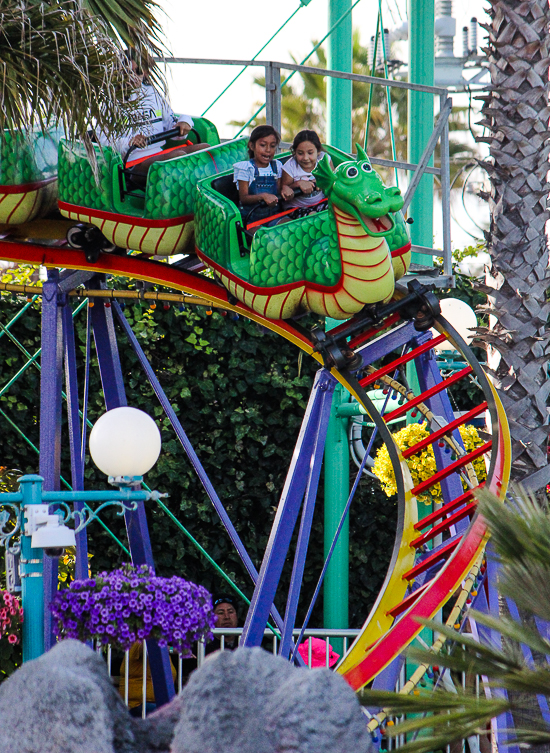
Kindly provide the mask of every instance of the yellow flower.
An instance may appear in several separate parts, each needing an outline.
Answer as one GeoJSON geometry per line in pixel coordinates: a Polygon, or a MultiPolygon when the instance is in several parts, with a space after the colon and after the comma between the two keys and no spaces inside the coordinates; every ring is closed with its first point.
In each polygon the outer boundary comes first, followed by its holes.
{"type": "MultiPolygon", "coordinates": [[[[414,486],[432,477],[437,471],[433,447],[430,445],[420,453],[407,460],[414,486]]],[[[383,489],[387,496],[391,496],[397,492],[395,477],[388,450],[384,444],[378,451],[375,458],[373,471],[380,481],[383,489]]],[[[430,434],[424,424],[412,423],[392,435],[401,451],[416,444],[430,434]]],[[[466,452],[470,452],[483,443],[475,427],[471,425],[466,425],[459,428],[466,452]]],[[[423,494],[418,496],[418,500],[428,504],[442,501],[442,493],[440,485],[436,484],[423,494]]],[[[486,469],[484,460],[482,456],[472,462],[479,482],[486,478],[486,469]]],[[[467,488],[463,481],[463,488],[467,488]]]]}

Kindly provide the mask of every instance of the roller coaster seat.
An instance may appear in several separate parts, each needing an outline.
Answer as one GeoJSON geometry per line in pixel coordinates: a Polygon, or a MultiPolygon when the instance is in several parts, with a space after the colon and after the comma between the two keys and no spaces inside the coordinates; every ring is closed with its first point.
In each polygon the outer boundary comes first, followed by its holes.
{"type": "Polygon", "coordinates": [[[237,186],[235,182],[233,173],[223,175],[214,179],[211,183],[212,188],[228,199],[236,205],[239,203],[239,195],[237,186]]]}
{"type": "MultiPolygon", "coordinates": [[[[95,146],[99,171],[99,182],[95,179],[92,167],[82,145],[65,143],[60,147],[60,199],[63,204],[60,208],[74,216],[77,212],[76,207],[162,221],[184,216],[191,217],[194,211],[195,188],[198,181],[207,176],[229,169],[233,164],[246,156],[246,138],[215,144],[210,149],[163,161],[154,162],[147,173],[145,185],[135,183],[130,187],[126,182],[127,176],[120,154],[108,147],[95,146]]],[[[217,134],[211,133],[213,141],[219,141],[217,134]]]]}
{"type": "MultiPolygon", "coordinates": [[[[211,183],[211,187],[238,207],[240,202],[237,184],[235,183],[233,174],[227,174],[214,179],[211,183]]],[[[284,164],[291,156],[289,153],[277,155],[277,159],[284,164]]],[[[264,221],[266,223],[270,221],[270,217],[266,217],[264,221]]],[[[244,218],[246,213],[243,213],[243,220],[244,218]]]]}
{"type": "MultiPolygon", "coordinates": [[[[193,127],[188,136],[187,144],[207,143],[213,146],[220,144],[220,139],[215,125],[210,121],[205,118],[195,118],[193,127]]],[[[132,171],[131,166],[124,165],[119,168],[121,177],[121,195],[127,195],[137,191],[145,192],[147,183],[147,175],[132,171]]],[[[185,142],[172,138],[166,140],[162,148],[162,152],[173,150],[182,146],[185,142]]],[[[139,193],[134,195],[139,197],[139,193]]]]}

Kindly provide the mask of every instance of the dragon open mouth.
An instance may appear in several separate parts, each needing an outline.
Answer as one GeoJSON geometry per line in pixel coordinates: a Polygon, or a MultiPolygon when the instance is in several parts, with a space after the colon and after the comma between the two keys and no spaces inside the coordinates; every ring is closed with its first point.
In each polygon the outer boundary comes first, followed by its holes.
{"type": "Polygon", "coordinates": [[[394,225],[394,221],[392,217],[387,214],[383,216],[375,218],[368,217],[360,213],[360,219],[365,229],[370,235],[375,236],[385,235],[393,229],[394,225]]]}

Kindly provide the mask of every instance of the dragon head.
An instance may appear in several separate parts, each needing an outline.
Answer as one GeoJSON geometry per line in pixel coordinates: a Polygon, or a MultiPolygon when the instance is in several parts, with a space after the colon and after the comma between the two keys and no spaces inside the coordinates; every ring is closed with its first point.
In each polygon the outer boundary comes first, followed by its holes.
{"type": "Polygon", "coordinates": [[[341,163],[333,172],[325,156],[313,171],[317,184],[332,204],[356,218],[368,234],[374,236],[384,236],[389,234],[395,225],[390,213],[401,210],[404,202],[399,189],[394,187],[387,188],[372,167],[365,151],[357,144],[357,160],[352,160],[341,163]]]}

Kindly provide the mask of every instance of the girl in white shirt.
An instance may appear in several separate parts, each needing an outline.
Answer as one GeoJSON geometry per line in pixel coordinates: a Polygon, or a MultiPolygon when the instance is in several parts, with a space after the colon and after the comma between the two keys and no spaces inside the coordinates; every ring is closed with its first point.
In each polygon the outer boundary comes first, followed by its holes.
{"type": "Polygon", "coordinates": [[[317,205],[325,199],[323,192],[316,185],[315,178],[312,174],[313,170],[324,155],[319,137],[314,130],[302,130],[295,137],[291,148],[293,156],[283,165],[282,185],[294,189],[300,189],[302,194],[285,203],[285,208],[302,207],[312,207],[317,205]]]}
{"type": "Polygon", "coordinates": [[[245,219],[249,216],[255,221],[272,216],[278,212],[279,193],[284,199],[291,199],[294,193],[289,187],[281,187],[282,163],[274,157],[281,138],[278,133],[271,125],[262,125],[255,128],[251,133],[248,144],[249,160],[236,163],[234,167],[234,181],[238,187],[240,209],[245,219]],[[263,202],[264,206],[253,208],[263,202]]]}

